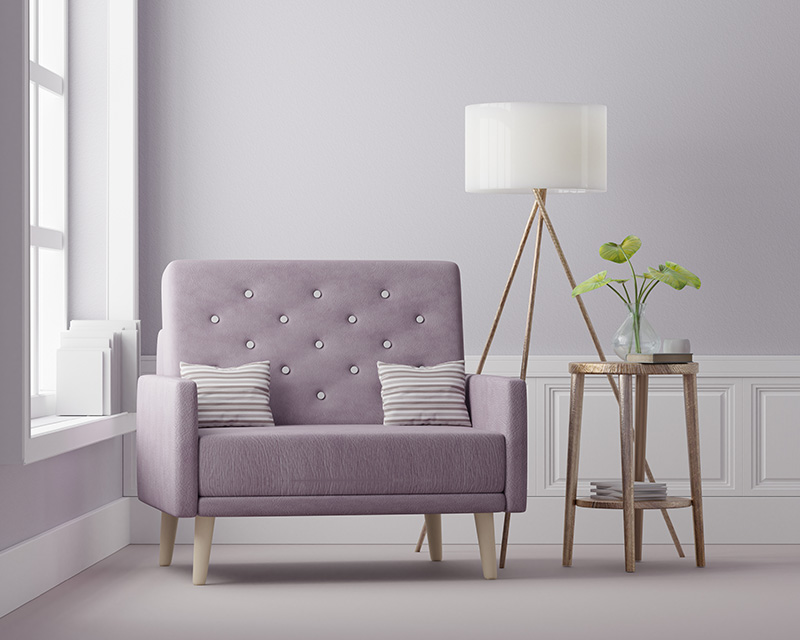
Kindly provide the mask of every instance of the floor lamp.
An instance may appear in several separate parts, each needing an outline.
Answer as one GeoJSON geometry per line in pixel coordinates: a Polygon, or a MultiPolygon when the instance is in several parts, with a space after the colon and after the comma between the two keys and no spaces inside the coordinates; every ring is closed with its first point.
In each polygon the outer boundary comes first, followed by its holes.
{"type": "MultiPolygon", "coordinates": [[[[466,191],[473,193],[506,194],[534,194],[535,201],[527,222],[476,372],[482,371],[532,227],[536,223],[533,264],[521,365],[520,378],[526,380],[542,234],[546,226],[568,279],[570,288],[575,288],[576,284],[547,211],[546,200],[547,192],[576,193],[606,191],[606,107],[602,105],[555,103],[486,103],[466,106],[465,157],[466,191]]],[[[600,360],[605,361],[605,355],[581,297],[577,295],[576,299],[600,360]]],[[[506,556],[511,513],[505,514],[499,567],[504,568],[506,556]]],[[[667,511],[661,511],[680,557],[684,555],[667,511]]],[[[615,379],[609,374],[608,378],[618,402],[619,392],[615,379]]],[[[420,550],[427,531],[423,525],[416,550],[420,550]]],[[[646,464],[647,478],[654,483],[652,472],[646,464]]]]}

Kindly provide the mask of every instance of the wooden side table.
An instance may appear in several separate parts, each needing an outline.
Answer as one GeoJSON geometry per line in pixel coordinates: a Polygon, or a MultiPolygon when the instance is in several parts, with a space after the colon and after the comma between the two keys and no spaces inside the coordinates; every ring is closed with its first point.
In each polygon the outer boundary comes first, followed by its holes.
{"type": "Polygon", "coordinates": [[[699,568],[705,566],[696,376],[699,368],[697,363],[675,364],[638,364],[623,362],[570,362],[571,385],[563,559],[563,566],[571,566],[572,562],[575,518],[576,507],[611,509],[622,509],[624,522],[625,566],[627,572],[634,572],[636,561],[641,560],[643,520],[643,509],[656,509],[692,507],[696,563],[699,568]],[[649,379],[651,375],[683,375],[691,498],[669,497],[665,500],[634,501],[634,481],[644,481],[649,379]],[[577,498],[577,490],[582,412],[585,375],[619,375],[622,490],[623,500],[577,498]],[[635,413],[635,447],[634,451],[633,398],[633,376],[636,376],[635,413]]]}

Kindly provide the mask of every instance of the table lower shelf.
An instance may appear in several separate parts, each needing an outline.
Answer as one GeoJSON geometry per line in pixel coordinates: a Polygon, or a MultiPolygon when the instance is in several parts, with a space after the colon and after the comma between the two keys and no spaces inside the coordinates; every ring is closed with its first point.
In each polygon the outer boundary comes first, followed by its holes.
{"type": "MultiPolygon", "coordinates": [[[[658,500],[638,500],[634,501],[634,509],[665,509],[690,507],[693,499],[684,497],[667,497],[666,499],[658,500]]],[[[580,507],[600,509],[623,509],[623,504],[622,500],[608,499],[598,499],[587,497],[578,497],[575,501],[576,506],[580,507]]]]}

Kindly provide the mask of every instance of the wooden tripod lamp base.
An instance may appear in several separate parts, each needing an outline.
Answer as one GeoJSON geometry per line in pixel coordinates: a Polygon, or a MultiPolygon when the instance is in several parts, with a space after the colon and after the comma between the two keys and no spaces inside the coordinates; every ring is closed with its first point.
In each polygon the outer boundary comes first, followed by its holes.
{"type": "MultiPolygon", "coordinates": [[[[465,165],[466,191],[471,193],[526,194],[534,193],[535,201],[529,217],[477,369],[479,375],[482,371],[525,247],[535,221],[536,235],[520,376],[522,380],[526,378],[538,274],[540,250],[544,226],[551,238],[572,290],[576,284],[545,206],[547,191],[574,192],[606,192],[606,163],[607,111],[605,105],[588,104],[503,102],[468,105],[465,110],[465,165]]],[[[576,300],[600,360],[607,360],[581,298],[577,295],[576,300]]],[[[505,565],[511,514],[506,512],[501,546],[500,569],[505,565]]],[[[661,510],[681,556],[680,546],[666,510],[661,510]]],[[[620,398],[619,390],[613,376],[607,375],[618,403],[620,398]]],[[[421,549],[425,536],[424,527],[416,549],[421,549]]]]}
{"type": "MultiPolygon", "coordinates": [[[[568,280],[570,291],[577,286],[554,228],[545,207],[547,189],[533,189],[536,199],[524,230],[515,258],[476,371],[477,375],[482,372],[523,253],[534,222],[536,222],[536,236],[525,333],[523,347],[520,379],[526,380],[528,360],[531,341],[532,325],[539,266],[539,259],[543,226],[547,228],[568,280]]],[[[580,296],[575,298],[600,360],[607,360],[591,320],[580,296]]],[[[506,560],[511,514],[506,512],[504,520],[499,567],[504,569],[506,560]]],[[[667,510],[662,508],[661,512],[679,556],[685,556],[667,510]]],[[[620,399],[619,390],[615,379],[610,373],[607,377],[618,403],[620,399]]],[[[415,551],[420,551],[426,535],[426,530],[423,526],[415,551]]],[[[656,482],[648,464],[644,461],[649,482],[656,482]]]]}

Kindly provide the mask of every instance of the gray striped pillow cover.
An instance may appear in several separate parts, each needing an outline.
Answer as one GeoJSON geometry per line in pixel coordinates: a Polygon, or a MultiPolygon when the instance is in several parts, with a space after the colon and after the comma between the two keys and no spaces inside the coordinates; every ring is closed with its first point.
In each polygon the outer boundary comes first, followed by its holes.
{"type": "Polygon", "coordinates": [[[274,421],[269,402],[270,369],[269,360],[245,364],[237,367],[224,368],[180,362],[181,377],[196,382],[198,394],[198,421],[200,427],[215,426],[274,426],[274,421]]]}
{"type": "Polygon", "coordinates": [[[377,364],[381,387],[385,425],[426,425],[471,426],[465,399],[465,368],[464,359],[426,367],[416,367],[407,365],[378,362],[377,364]]]}

